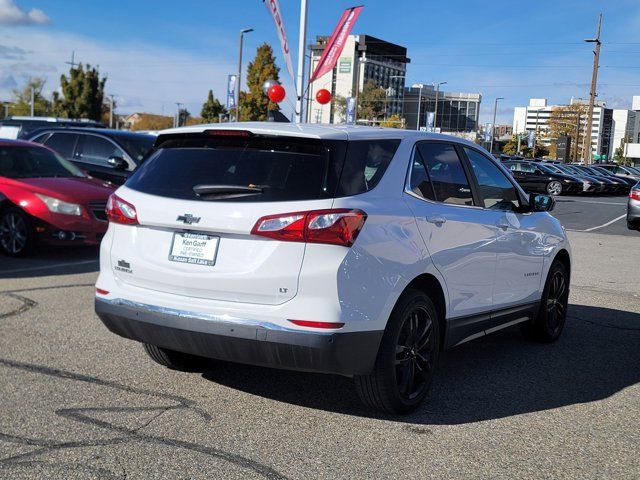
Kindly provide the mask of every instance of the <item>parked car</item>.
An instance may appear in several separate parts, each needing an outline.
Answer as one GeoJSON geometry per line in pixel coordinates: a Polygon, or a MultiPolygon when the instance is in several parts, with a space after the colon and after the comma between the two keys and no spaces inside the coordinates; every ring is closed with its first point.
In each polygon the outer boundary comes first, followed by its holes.
{"type": "Polygon", "coordinates": [[[30,140],[47,146],[55,150],[66,159],[72,162],[92,176],[118,184],[123,184],[151,149],[155,140],[156,136],[118,130],[79,128],[46,128],[33,132],[30,140]]]}
{"type": "Polygon", "coordinates": [[[613,183],[597,178],[592,175],[588,175],[587,173],[577,169],[575,165],[563,164],[558,164],[554,166],[562,172],[567,174],[576,176],[588,181],[593,184],[596,185],[596,189],[591,191],[594,193],[610,193],[613,189],[613,183]]]}
{"type": "Polygon", "coordinates": [[[640,181],[632,188],[630,192],[627,207],[627,225],[630,230],[640,230],[640,181]]]}
{"type": "Polygon", "coordinates": [[[615,174],[611,171],[601,167],[600,166],[590,165],[589,168],[596,171],[601,175],[606,175],[604,176],[612,177],[618,180],[622,180],[626,185],[625,189],[625,193],[629,193],[631,189],[638,182],[630,177],[615,174]]]}
{"type": "Polygon", "coordinates": [[[524,161],[508,161],[503,164],[511,170],[512,174],[516,180],[526,191],[543,192],[553,196],[557,196],[563,194],[579,193],[583,191],[583,182],[575,177],[559,172],[552,171],[540,163],[524,161]]]}
{"type": "Polygon", "coordinates": [[[76,167],[48,148],[27,141],[0,141],[0,252],[13,256],[23,256],[29,254],[38,244],[57,245],[94,245],[99,243],[107,229],[106,206],[107,199],[114,189],[111,184],[88,177],[76,167]]]}
{"type": "Polygon", "coordinates": [[[640,171],[634,167],[615,164],[599,164],[597,166],[608,170],[616,175],[625,177],[626,178],[630,178],[637,181],[640,181],[640,171]]]}
{"type": "Polygon", "coordinates": [[[353,376],[358,393],[366,405],[396,414],[414,409],[426,396],[441,350],[519,323],[528,337],[550,343],[559,337],[565,323],[571,266],[569,243],[560,222],[549,214],[555,203],[551,196],[525,193],[502,165],[474,143],[449,136],[407,130],[268,123],[235,123],[215,127],[201,125],[162,132],[153,153],[111,198],[108,204],[109,229],[101,245],[101,270],[96,286],[96,313],[112,332],[143,343],[152,360],[173,369],[190,369],[205,357],[282,368],[353,376]]]}
{"type": "Polygon", "coordinates": [[[603,174],[594,169],[589,166],[583,165],[571,165],[576,169],[599,180],[609,182],[613,185],[609,185],[608,193],[616,194],[623,193],[625,194],[629,192],[627,184],[624,180],[618,178],[603,174]]]}
{"type": "Polygon", "coordinates": [[[48,117],[11,116],[0,121],[0,139],[26,139],[30,137],[34,131],[42,128],[53,127],[74,127],[105,128],[104,124],[90,120],[82,119],[72,119],[48,117]]]}

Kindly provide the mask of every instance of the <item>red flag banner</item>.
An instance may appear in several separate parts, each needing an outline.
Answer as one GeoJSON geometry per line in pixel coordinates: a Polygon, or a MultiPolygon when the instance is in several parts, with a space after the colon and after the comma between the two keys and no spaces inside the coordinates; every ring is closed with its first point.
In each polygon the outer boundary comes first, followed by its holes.
{"type": "Polygon", "coordinates": [[[344,12],[332,34],[320,59],[314,71],[308,82],[311,83],[334,68],[344,48],[346,40],[350,33],[363,7],[364,6],[350,7],[344,12]]]}

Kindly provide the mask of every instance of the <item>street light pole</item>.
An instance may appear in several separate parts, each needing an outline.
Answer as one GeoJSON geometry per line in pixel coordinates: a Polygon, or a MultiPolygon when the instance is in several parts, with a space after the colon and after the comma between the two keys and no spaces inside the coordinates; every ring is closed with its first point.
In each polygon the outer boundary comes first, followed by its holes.
{"type": "Polygon", "coordinates": [[[31,117],[35,116],[35,89],[32,85],[31,90],[31,94],[30,109],[30,113],[31,117]]]}
{"type": "Polygon", "coordinates": [[[243,38],[245,33],[253,32],[253,28],[247,28],[240,31],[239,48],[239,52],[238,69],[236,87],[237,92],[236,95],[236,122],[240,121],[240,104],[239,106],[240,98],[241,81],[242,67],[243,43],[243,38]]]}
{"type": "Polygon", "coordinates": [[[597,77],[599,66],[599,60],[601,44],[600,38],[602,15],[601,13],[598,18],[597,30],[595,38],[585,39],[585,42],[596,44],[594,51],[594,60],[591,83],[587,122],[583,149],[584,163],[588,166],[591,162],[591,156],[592,152],[591,143],[591,133],[593,121],[593,115],[596,93],[597,77]]]}
{"type": "Polygon", "coordinates": [[[436,87],[435,105],[434,118],[434,126],[433,124],[434,132],[437,125],[438,102],[439,100],[439,89],[440,85],[443,85],[447,83],[445,80],[444,82],[440,82],[435,85],[436,87]]]}
{"type": "Polygon", "coordinates": [[[494,104],[493,122],[492,126],[491,139],[490,153],[493,154],[493,149],[495,134],[495,127],[496,121],[497,107],[498,101],[504,99],[504,97],[496,97],[494,104]]]}

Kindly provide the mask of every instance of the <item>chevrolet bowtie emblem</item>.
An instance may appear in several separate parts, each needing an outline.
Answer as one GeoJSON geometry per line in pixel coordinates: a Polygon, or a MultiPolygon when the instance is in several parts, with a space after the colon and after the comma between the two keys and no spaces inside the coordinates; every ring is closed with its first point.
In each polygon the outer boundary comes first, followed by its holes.
{"type": "Polygon", "coordinates": [[[176,220],[176,221],[180,221],[186,224],[190,224],[197,223],[201,220],[201,217],[196,217],[190,214],[187,214],[183,215],[179,215],[176,220]]]}

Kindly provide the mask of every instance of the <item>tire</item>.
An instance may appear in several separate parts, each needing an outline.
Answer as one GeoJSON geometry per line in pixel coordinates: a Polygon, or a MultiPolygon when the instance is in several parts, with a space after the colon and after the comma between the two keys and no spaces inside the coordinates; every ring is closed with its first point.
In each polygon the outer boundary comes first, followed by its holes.
{"type": "Polygon", "coordinates": [[[536,318],[532,321],[527,322],[522,324],[522,330],[525,337],[531,340],[544,343],[550,343],[556,341],[560,336],[565,325],[567,312],[570,280],[567,269],[563,263],[556,261],[551,267],[546,281],[542,297],[536,318]]]}
{"type": "Polygon", "coordinates": [[[208,359],[185,353],[171,350],[145,343],[143,343],[146,352],[152,360],[161,365],[173,370],[188,372],[202,371],[208,362],[208,359]]]}
{"type": "Polygon", "coordinates": [[[439,322],[437,311],[431,299],[421,291],[411,289],[403,293],[393,310],[381,342],[373,371],[367,375],[358,375],[354,377],[355,388],[363,403],[369,408],[391,414],[399,414],[406,413],[418,407],[428,393],[438,361],[440,345],[439,322]]]}
{"type": "Polygon", "coordinates": [[[547,194],[551,195],[552,196],[557,196],[561,195],[563,188],[561,182],[557,181],[552,181],[547,184],[546,189],[547,194]]]}
{"type": "Polygon", "coordinates": [[[30,217],[21,209],[14,207],[10,207],[0,211],[0,251],[7,255],[15,257],[21,257],[29,255],[33,251],[35,242],[35,232],[30,217]]]}

